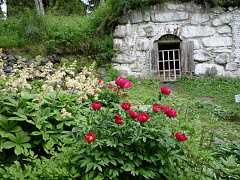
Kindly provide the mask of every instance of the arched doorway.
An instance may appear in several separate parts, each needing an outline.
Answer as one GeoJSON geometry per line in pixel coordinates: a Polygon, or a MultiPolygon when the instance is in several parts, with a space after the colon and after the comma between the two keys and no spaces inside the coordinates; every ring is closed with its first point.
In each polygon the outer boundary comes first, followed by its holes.
{"type": "Polygon", "coordinates": [[[158,45],[157,61],[158,69],[158,77],[163,81],[174,81],[178,80],[181,76],[181,63],[180,48],[181,40],[176,36],[171,34],[168,34],[164,35],[157,41],[158,45]]]}

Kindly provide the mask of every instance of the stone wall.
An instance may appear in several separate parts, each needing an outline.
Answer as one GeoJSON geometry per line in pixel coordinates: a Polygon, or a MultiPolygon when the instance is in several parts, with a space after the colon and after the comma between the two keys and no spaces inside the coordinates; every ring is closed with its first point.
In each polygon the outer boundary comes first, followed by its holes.
{"type": "Polygon", "coordinates": [[[182,42],[193,41],[194,43],[194,49],[193,53],[195,69],[194,74],[199,75],[226,76],[233,77],[240,77],[240,10],[237,8],[229,7],[227,10],[220,7],[216,7],[211,9],[205,9],[200,5],[194,4],[193,2],[183,3],[170,3],[168,2],[152,6],[145,10],[133,10],[126,12],[123,16],[119,18],[119,24],[116,28],[114,34],[114,40],[113,47],[116,52],[112,60],[114,68],[118,69],[121,76],[126,77],[129,75],[134,75],[135,77],[148,78],[156,76],[157,72],[156,68],[154,69],[152,64],[156,58],[156,54],[157,48],[156,43],[163,35],[170,34],[178,36],[182,42]]]}

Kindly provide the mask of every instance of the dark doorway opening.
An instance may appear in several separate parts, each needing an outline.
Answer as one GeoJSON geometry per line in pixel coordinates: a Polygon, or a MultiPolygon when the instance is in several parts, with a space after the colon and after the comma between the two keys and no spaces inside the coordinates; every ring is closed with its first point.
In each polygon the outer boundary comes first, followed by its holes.
{"type": "Polygon", "coordinates": [[[169,34],[161,37],[158,42],[158,75],[161,80],[166,81],[174,81],[178,80],[181,76],[181,70],[180,51],[180,40],[177,36],[169,34]]]}

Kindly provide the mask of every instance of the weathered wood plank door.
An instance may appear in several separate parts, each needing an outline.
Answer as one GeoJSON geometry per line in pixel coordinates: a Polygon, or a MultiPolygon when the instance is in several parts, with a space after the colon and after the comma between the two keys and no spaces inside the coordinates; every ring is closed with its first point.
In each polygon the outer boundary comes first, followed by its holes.
{"type": "Polygon", "coordinates": [[[182,74],[188,74],[192,76],[194,72],[195,68],[193,53],[194,51],[194,42],[192,41],[183,41],[180,43],[181,51],[181,64],[182,74]]]}

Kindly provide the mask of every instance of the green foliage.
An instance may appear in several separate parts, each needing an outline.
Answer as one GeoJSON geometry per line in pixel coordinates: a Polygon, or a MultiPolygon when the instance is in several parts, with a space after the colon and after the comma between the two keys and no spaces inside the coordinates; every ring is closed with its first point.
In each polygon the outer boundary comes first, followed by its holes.
{"type": "Polygon", "coordinates": [[[239,121],[240,119],[239,107],[240,107],[239,103],[235,103],[235,94],[239,94],[240,90],[239,83],[240,83],[240,79],[238,78],[220,77],[211,78],[213,77],[193,77],[191,78],[187,76],[185,76],[180,79],[182,80],[178,82],[179,87],[178,88],[179,91],[190,95],[194,95],[196,97],[201,96],[206,97],[210,97],[212,98],[218,103],[225,106],[225,107],[224,111],[216,112],[221,119],[223,119],[235,121],[239,121]]]}

